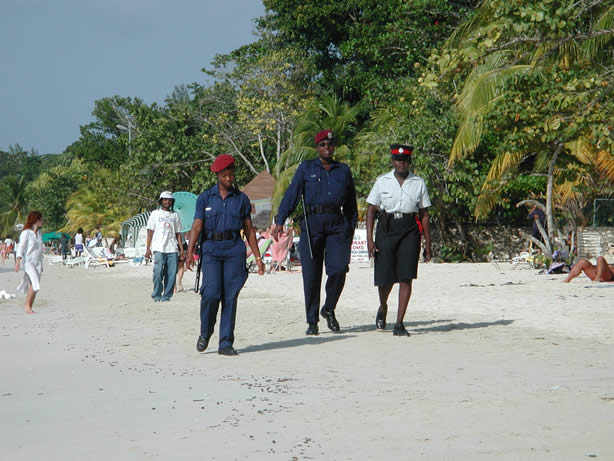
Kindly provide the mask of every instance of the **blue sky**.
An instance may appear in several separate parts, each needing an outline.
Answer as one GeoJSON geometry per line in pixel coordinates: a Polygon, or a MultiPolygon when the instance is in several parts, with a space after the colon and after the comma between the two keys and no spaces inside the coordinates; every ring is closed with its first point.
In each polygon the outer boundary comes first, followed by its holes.
{"type": "Polygon", "coordinates": [[[79,137],[79,126],[91,122],[94,100],[114,95],[139,97],[147,103],[162,102],[178,83],[206,82],[206,76],[199,70],[208,65],[215,54],[227,52],[253,41],[254,19],[264,14],[264,8],[260,0],[2,0],[0,6],[0,148],[5,151],[10,144],[19,144],[27,150],[35,147],[41,154],[61,152],[79,137]]]}

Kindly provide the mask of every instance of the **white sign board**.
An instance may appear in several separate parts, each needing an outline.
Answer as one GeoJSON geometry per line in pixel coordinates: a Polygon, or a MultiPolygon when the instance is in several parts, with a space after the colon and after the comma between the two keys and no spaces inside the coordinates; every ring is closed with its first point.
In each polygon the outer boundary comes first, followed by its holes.
{"type": "Polygon", "coordinates": [[[356,229],[355,231],[353,240],[351,248],[351,263],[364,263],[369,264],[369,259],[367,246],[366,229],[356,229]]]}

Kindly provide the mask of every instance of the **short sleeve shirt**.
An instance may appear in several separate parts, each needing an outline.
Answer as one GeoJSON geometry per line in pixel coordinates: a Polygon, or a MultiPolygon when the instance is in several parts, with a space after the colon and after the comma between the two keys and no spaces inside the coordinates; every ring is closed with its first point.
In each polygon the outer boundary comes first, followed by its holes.
{"type": "Polygon", "coordinates": [[[231,231],[240,231],[243,227],[244,220],[251,219],[251,205],[247,195],[235,189],[231,190],[224,200],[219,193],[219,187],[217,184],[200,194],[196,202],[195,219],[200,219],[204,221],[204,229],[205,233],[231,231]]]}
{"type": "Polygon", "coordinates": [[[378,177],[367,199],[368,203],[375,206],[388,213],[416,213],[420,209],[430,207],[431,203],[427,189],[423,179],[410,172],[402,186],[394,176],[394,169],[392,171],[383,175],[378,177]]]}
{"type": "Polygon", "coordinates": [[[178,252],[178,243],[175,235],[181,231],[181,224],[179,216],[176,212],[166,211],[162,209],[158,209],[153,211],[149,217],[146,228],[153,231],[151,250],[155,252],[170,253],[174,253],[178,252]]]}

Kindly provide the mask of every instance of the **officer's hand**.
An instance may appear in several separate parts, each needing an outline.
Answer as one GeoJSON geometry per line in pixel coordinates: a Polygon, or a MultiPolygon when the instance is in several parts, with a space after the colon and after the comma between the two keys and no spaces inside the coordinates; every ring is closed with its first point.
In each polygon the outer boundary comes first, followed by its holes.
{"type": "Polygon", "coordinates": [[[368,252],[370,258],[374,258],[375,257],[377,252],[379,252],[379,251],[372,240],[368,240],[367,244],[368,252]]]}
{"type": "Polygon", "coordinates": [[[257,260],[258,271],[258,275],[264,275],[265,273],[265,266],[262,260],[260,259],[261,260],[257,260]]]}
{"type": "Polygon", "coordinates": [[[148,248],[145,253],[144,256],[145,259],[151,259],[151,250],[148,248]]]}
{"type": "Polygon", "coordinates": [[[193,254],[190,252],[188,252],[186,257],[185,264],[187,270],[192,271],[193,265],[194,265],[194,261],[193,254]]]}
{"type": "Polygon", "coordinates": [[[278,224],[276,224],[272,232],[272,236],[275,242],[278,242],[278,237],[280,233],[282,230],[282,226],[278,224]]]}
{"type": "Polygon", "coordinates": [[[424,262],[429,262],[431,259],[431,249],[430,247],[426,247],[424,251],[424,262]]]}

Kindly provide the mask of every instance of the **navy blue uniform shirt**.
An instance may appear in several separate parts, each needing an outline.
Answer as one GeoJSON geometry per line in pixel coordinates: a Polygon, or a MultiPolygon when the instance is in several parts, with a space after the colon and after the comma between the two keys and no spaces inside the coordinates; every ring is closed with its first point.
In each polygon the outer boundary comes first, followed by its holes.
{"type": "Polygon", "coordinates": [[[328,171],[323,167],[321,162],[318,158],[314,160],[305,160],[298,166],[292,181],[285,194],[279,207],[276,224],[282,225],[295,208],[304,191],[306,207],[319,206],[342,207],[344,215],[354,229],[358,219],[355,187],[349,166],[344,163],[333,161],[328,171]]]}
{"type": "Polygon", "coordinates": [[[207,234],[212,232],[237,231],[242,230],[244,219],[251,219],[251,205],[247,195],[234,188],[229,192],[225,200],[223,200],[219,192],[219,186],[216,184],[200,194],[197,200],[194,218],[204,220],[204,230],[207,234]]]}

